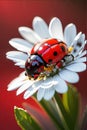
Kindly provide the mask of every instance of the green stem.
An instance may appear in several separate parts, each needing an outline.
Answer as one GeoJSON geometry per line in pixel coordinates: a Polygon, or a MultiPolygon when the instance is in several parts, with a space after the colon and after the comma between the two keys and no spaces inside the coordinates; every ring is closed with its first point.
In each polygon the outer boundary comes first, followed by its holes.
{"type": "Polygon", "coordinates": [[[63,122],[65,130],[70,130],[67,125],[62,113],[58,104],[54,96],[53,99],[53,100],[55,104],[56,108],[58,112],[59,117],[60,115],[61,122],[63,122]]]}

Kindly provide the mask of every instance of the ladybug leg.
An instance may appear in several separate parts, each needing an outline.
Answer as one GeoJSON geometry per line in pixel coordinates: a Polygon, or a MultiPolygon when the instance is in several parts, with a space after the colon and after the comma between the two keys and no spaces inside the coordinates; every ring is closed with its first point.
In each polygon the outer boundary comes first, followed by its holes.
{"type": "Polygon", "coordinates": [[[69,55],[66,55],[63,59],[65,63],[66,64],[74,60],[74,56],[71,54],[67,54],[69,55]]]}
{"type": "Polygon", "coordinates": [[[56,66],[58,69],[63,67],[70,62],[74,60],[74,56],[71,54],[66,55],[61,61],[59,61],[56,65],[56,66]]]}

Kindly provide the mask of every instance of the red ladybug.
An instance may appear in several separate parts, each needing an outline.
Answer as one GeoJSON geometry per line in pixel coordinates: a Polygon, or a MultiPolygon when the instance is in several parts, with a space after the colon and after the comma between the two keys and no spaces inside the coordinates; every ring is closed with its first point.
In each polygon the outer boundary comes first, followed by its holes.
{"type": "Polygon", "coordinates": [[[35,44],[33,48],[31,50],[30,56],[27,60],[25,64],[25,67],[26,73],[28,76],[28,77],[32,78],[37,79],[41,72],[42,74],[44,71],[44,67],[47,67],[51,65],[54,65],[59,67],[60,63],[61,65],[61,60],[68,54],[68,50],[67,45],[63,42],[56,39],[51,38],[51,39],[44,40],[43,42],[35,44]]]}

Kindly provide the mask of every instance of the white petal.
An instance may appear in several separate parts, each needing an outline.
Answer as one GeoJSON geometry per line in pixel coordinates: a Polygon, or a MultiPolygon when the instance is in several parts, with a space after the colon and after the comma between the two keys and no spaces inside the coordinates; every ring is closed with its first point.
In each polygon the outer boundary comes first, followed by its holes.
{"type": "Polygon", "coordinates": [[[44,80],[43,81],[40,85],[41,88],[46,88],[46,89],[51,87],[59,83],[57,82],[59,81],[57,81],[52,78],[46,78],[48,79],[44,80]]]}
{"type": "Polygon", "coordinates": [[[57,77],[58,82],[59,80],[59,84],[54,86],[56,91],[59,93],[63,93],[67,92],[68,88],[66,82],[58,76],[57,77]]]}
{"type": "Polygon", "coordinates": [[[43,96],[44,98],[45,89],[41,88],[40,87],[37,93],[37,97],[38,101],[42,100],[43,96]]]}
{"type": "Polygon", "coordinates": [[[65,67],[67,69],[71,71],[77,72],[81,72],[86,70],[86,64],[84,63],[75,63],[71,64],[65,67]]]}
{"type": "Polygon", "coordinates": [[[77,83],[79,81],[79,77],[77,73],[64,69],[60,71],[59,74],[61,78],[68,82],[73,83],[77,83]]]}
{"type": "Polygon", "coordinates": [[[46,99],[47,100],[47,92],[49,94],[48,96],[48,101],[54,93],[54,89],[51,89],[52,88],[56,85],[58,84],[58,81],[55,75],[53,78],[48,78],[46,80],[41,81],[41,83],[39,83],[40,88],[39,89],[37,93],[37,98],[40,101],[44,96],[45,95],[46,99]],[[50,91],[53,90],[53,93],[52,92],[50,94],[48,92],[50,91]],[[46,94],[45,94],[46,91],[46,94]],[[51,89],[51,90],[50,90],[51,89]],[[49,90],[49,91],[48,90],[49,90]]]}
{"type": "Polygon", "coordinates": [[[87,62],[87,58],[85,57],[81,57],[83,58],[78,58],[71,63],[82,62],[87,62]]]}
{"type": "Polygon", "coordinates": [[[85,56],[87,54],[87,50],[83,51],[77,58],[79,58],[85,56]]]}
{"type": "Polygon", "coordinates": [[[34,82],[29,80],[27,82],[20,87],[17,91],[16,95],[19,95],[20,94],[30,87],[34,82]]]}
{"type": "Polygon", "coordinates": [[[33,95],[39,88],[39,86],[35,87],[32,86],[28,88],[24,94],[24,99],[26,99],[33,95]]]}
{"type": "Polygon", "coordinates": [[[45,39],[50,37],[47,24],[46,23],[43,19],[37,16],[37,17],[34,18],[33,23],[33,27],[35,31],[40,37],[45,39]]]}
{"type": "Polygon", "coordinates": [[[27,42],[26,40],[18,38],[14,38],[9,41],[10,45],[17,49],[18,50],[29,53],[29,52],[33,46],[33,45],[27,42]]]}
{"type": "Polygon", "coordinates": [[[27,27],[19,27],[19,32],[23,38],[27,40],[32,43],[35,43],[41,40],[41,38],[31,29],[27,27]]]}
{"type": "Polygon", "coordinates": [[[26,61],[28,57],[28,55],[24,53],[17,51],[10,51],[6,53],[6,58],[10,59],[17,62],[18,61],[26,61]]]}
{"type": "Polygon", "coordinates": [[[51,21],[49,25],[49,32],[51,36],[51,37],[56,38],[62,40],[64,40],[63,35],[62,23],[61,22],[58,18],[54,17],[51,21]]]}
{"type": "Polygon", "coordinates": [[[77,31],[76,30],[76,26],[75,25],[71,23],[72,24],[68,24],[65,28],[64,33],[64,39],[67,45],[70,46],[70,45],[73,41],[76,35],[77,31]]]}
{"type": "Polygon", "coordinates": [[[20,62],[16,62],[15,65],[20,67],[21,68],[25,68],[25,61],[18,61],[20,62]]]}
{"type": "Polygon", "coordinates": [[[76,45],[78,40],[79,40],[82,34],[82,32],[79,32],[76,36],[71,45],[72,46],[74,46],[74,43],[76,45]]]}
{"type": "Polygon", "coordinates": [[[21,74],[20,72],[19,78],[22,79],[26,78],[25,73],[25,72],[24,70],[21,74]]]}
{"type": "Polygon", "coordinates": [[[85,40],[85,46],[87,44],[87,40],[85,40]]]}
{"type": "Polygon", "coordinates": [[[80,52],[81,51],[82,52],[84,48],[85,44],[84,34],[83,34],[80,32],[75,38],[72,44],[73,48],[74,48],[72,52],[72,54],[75,58],[80,52]],[[80,46],[77,44],[81,44],[81,46],[80,46]]]}
{"type": "Polygon", "coordinates": [[[54,95],[55,91],[54,87],[50,87],[52,88],[45,89],[44,96],[43,98],[46,100],[50,100],[54,95]]]}
{"type": "Polygon", "coordinates": [[[17,62],[16,63],[15,65],[20,66],[22,68],[24,68],[26,60],[27,60],[28,56],[27,54],[21,52],[15,51],[10,51],[6,53],[6,58],[7,58],[13,61],[13,62],[17,62]]]}
{"type": "Polygon", "coordinates": [[[18,88],[22,85],[28,81],[25,80],[25,76],[20,76],[11,81],[8,85],[8,89],[6,90],[10,91],[14,90],[18,88]]]}

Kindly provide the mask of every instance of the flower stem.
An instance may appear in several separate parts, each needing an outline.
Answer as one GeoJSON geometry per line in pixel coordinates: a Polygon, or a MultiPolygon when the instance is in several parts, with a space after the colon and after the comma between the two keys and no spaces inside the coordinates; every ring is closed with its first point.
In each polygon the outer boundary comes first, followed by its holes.
{"type": "Polygon", "coordinates": [[[58,103],[57,102],[55,97],[53,97],[53,100],[55,104],[57,111],[63,125],[64,125],[64,129],[66,130],[70,130],[67,125],[63,115],[60,108],[58,103]]]}

